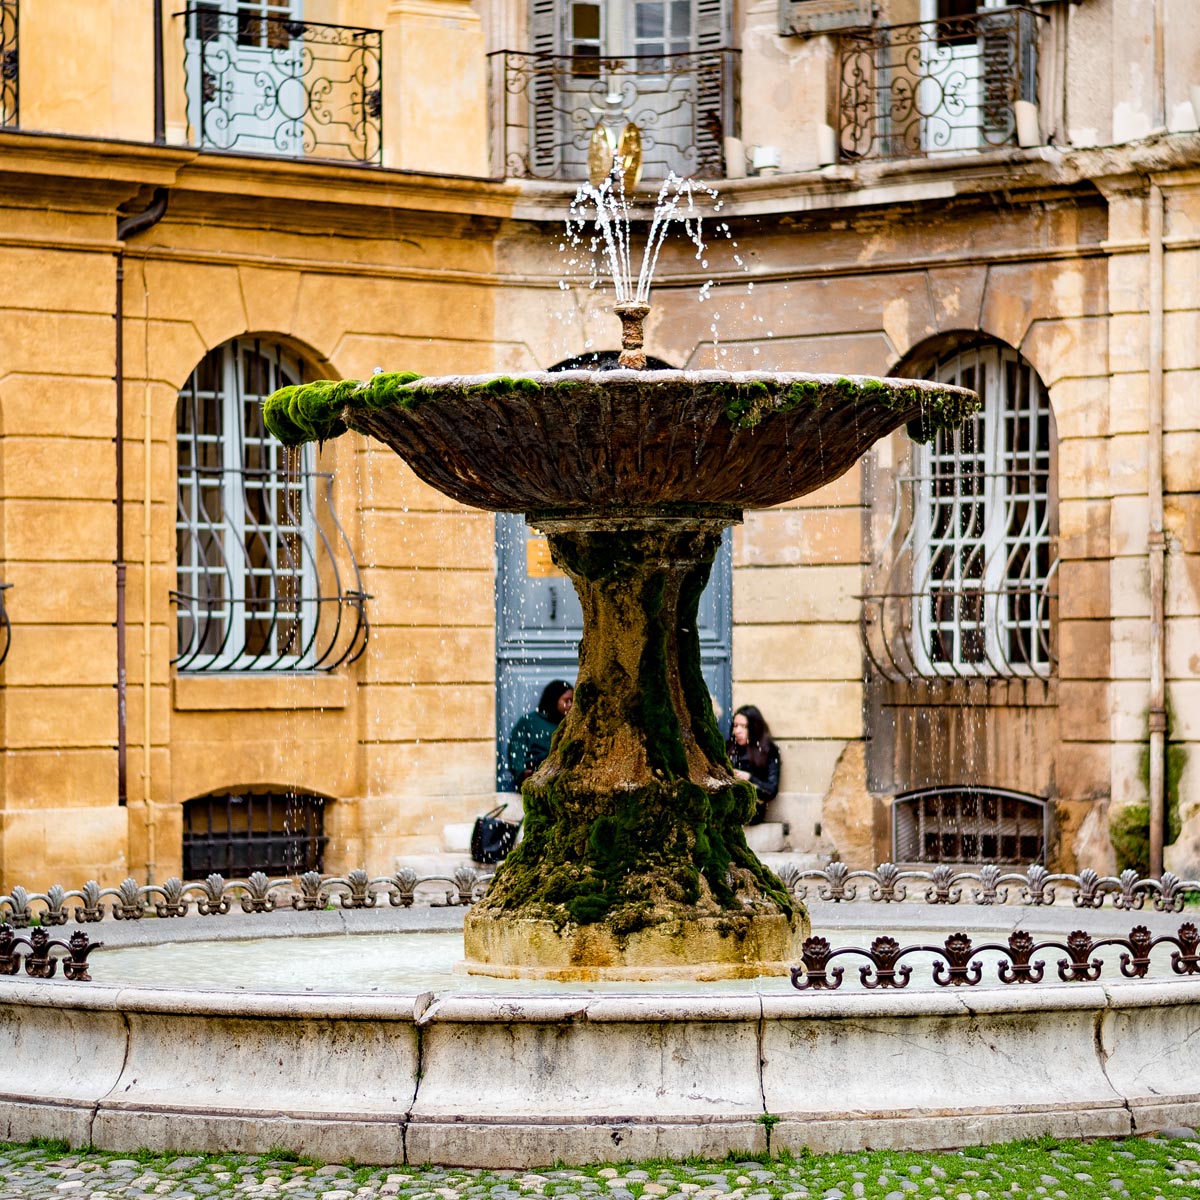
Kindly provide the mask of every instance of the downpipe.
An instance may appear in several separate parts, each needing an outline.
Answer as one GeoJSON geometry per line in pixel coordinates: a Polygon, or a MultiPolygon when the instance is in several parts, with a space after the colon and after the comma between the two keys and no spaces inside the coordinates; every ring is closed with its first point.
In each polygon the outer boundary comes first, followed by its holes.
{"type": "MultiPolygon", "coordinates": [[[[115,338],[114,355],[115,377],[115,490],[116,536],[115,543],[117,668],[118,764],[118,806],[128,806],[128,722],[127,699],[127,566],[125,550],[124,401],[124,306],[125,242],[158,223],[166,213],[169,193],[165,187],[155,189],[151,203],[141,212],[117,220],[116,239],[121,244],[116,253],[115,338]]],[[[153,823],[152,808],[147,795],[148,881],[153,882],[153,823]]],[[[148,709],[150,700],[148,692],[144,701],[148,709]]]]}
{"type": "Polygon", "coordinates": [[[1150,609],[1149,652],[1150,682],[1148,712],[1149,760],[1148,794],[1150,875],[1157,878],[1162,876],[1166,797],[1165,774],[1167,719],[1165,696],[1165,562],[1163,433],[1164,429],[1164,203],[1161,187],[1151,182],[1148,198],[1149,288],[1149,380],[1148,481],[1149,504],[1148,567],[1150,609]]]}

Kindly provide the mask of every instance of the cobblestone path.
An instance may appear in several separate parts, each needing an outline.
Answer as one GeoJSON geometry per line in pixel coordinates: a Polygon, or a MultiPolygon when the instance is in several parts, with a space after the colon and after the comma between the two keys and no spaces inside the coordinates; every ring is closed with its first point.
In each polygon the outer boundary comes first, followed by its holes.
{"type": "Polygon", "coordinates": [[[1177,1129],[1164,1136],[1092,1143],[1041,1141],[927,1154],[882,1151],[741,1161],[629,1164],[521,1172],[432,1167],[359,1167],[353,1164],[318,1164],[281,1153],[276,1156],[122,1154],[68,1150],[61,1144],[0,1145],[0,1200],[58,1197],[62,1200],[250,1200],[266,1196],[300,1200],[522,1200],[541,1196],[560,1200],[978,1200],[1029,1197],[1078,1200],[1174,1200],[1200,1192],[1200,1141],[1193,1130],[1177,1129]]]}

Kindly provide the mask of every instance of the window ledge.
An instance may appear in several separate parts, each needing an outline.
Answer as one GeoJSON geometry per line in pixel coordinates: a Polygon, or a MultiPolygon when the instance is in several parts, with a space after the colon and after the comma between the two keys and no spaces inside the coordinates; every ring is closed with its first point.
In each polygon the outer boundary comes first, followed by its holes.
{"type": "Polygon", "coordinates": [[[243,672],[217,675],[176,675],[173,681],[173,706],[176,711],[229,711],[343,709],[349,704],[354,684],[351,678],[342,674],[308,673],[267,674],[243,672]]]}

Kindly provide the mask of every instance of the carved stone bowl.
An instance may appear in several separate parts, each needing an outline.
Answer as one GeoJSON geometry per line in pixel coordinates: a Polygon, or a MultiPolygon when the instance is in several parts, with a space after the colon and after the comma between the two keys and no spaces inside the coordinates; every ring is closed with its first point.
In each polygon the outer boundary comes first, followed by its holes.
{"type": "Polygon", "coordinates": [[[971,391],[925,381],[801,374],[611,370],[529,374],[512,377],[462,376],[416,378],[381,375],[364,384],[311,385],[293,391],[290,423],[283,402],[271,413],[273,429],[287,442],[334,435],[347,427],[368,433],[392,447],[424,481],[465,504],[488,510],[560,515],[673,510],[689,515],[774,506],[815,490],[845,472],[872,443],[905,424],[921,441],[957,422],[978,403],[971,391]]]}

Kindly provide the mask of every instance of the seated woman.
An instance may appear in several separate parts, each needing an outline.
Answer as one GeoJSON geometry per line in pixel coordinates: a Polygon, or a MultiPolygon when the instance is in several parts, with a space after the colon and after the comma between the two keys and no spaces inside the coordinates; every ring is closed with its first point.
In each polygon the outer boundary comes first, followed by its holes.
{"type": "Polygon", "coordinates": [[[778,794],[781,762],[779,750],[760,711],[753,704],[737,708],[732,720],[731,735],[727,748],[736,778],[753,784],[757,795],[756,811],[749,824],[758,824],[764,820],[767,803],[778,794]]]}
{"type": "Polygon", "coordinates": [[[565,681],[555,680],[545,686],[536,709],[521,717],[514,727],[508,743],[507,758],[509,767],[518,790],[549,754],[553,735],[573,704],[573,685],[565,681]]]}

